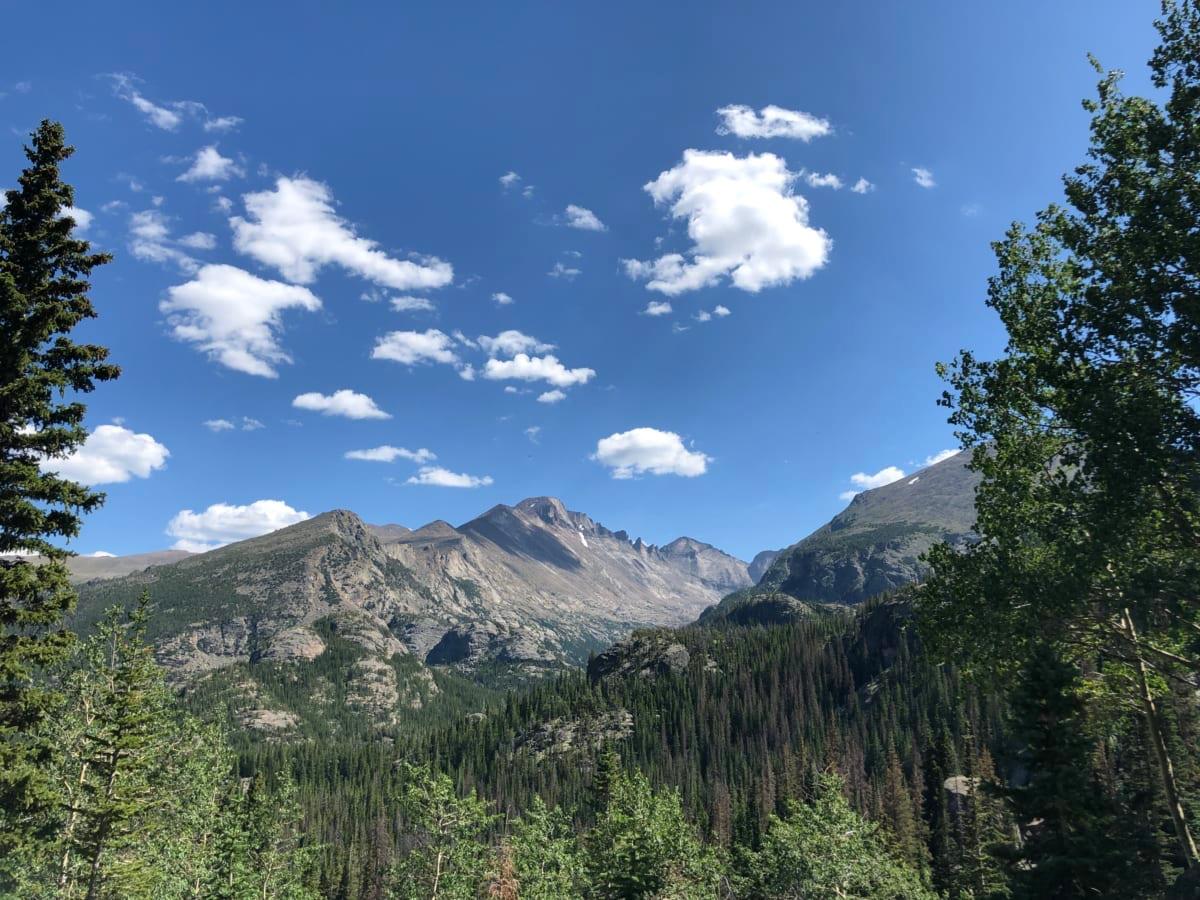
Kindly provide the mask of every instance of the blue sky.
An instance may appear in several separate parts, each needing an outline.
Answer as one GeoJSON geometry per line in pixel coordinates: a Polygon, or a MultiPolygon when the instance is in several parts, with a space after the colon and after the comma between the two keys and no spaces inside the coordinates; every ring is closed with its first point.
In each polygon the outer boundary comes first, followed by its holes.
{"type": "Polygon", "coordinates": [[[49,11],[38,3],[12,7],[0,93],[0,183],[11,184],[22,164],[21,141],[43,116],[62,120],[78,152],[67,168],[90,239],[118,257],[94,277],[98,319],[85,336],[109,345],[125,373],[90,399],[91,445],[70,471],[104,483],[108,503],[89,520],[75,550],[122,553],[215,543],[332,508],[351,508],[371,522],[463,521],[495,504],[547,493],[611,526],[659,543],[685,533],[743,556],[796,541],[845,506],[844,495],[892,466],[908,472],[953,443],[932,365],[963,347],[994,354],[1003,336],[983,302],[992,239],[1060,194],[1060,175],[1083,159],[1088,121],[1079,104],[1096,81],[1084,54],[1128,71],[1128,89],[1145,91],[1155,2],[707,4],[355,4],[334,14],[328,3],[125,4],[49,11]],[[392,462],[346,459],[347,451],[380,449],[392,462]]]}

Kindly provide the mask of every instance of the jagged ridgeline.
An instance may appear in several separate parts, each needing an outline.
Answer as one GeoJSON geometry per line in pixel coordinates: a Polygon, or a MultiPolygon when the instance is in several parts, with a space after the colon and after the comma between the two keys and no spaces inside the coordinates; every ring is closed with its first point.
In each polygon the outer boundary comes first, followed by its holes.
{"type": "Polygon", "coordinates": [[[87,561],[74,627],[86,631],[110,604],[128,604],[148,589],[155,609],[150,635],[173,680],[195,697],[220,698],[237,725],[276,739],[392,728],[424,711],[453,714],[479,706],[488,689],[516,684],[586,662],[589,652],[606,647],[636,627],[684,624],[729,591],[750,585],[746,563],[689,537],[658,547],[608,529],[552,498],[532,498],[514,506],[498,506],[457,528],[439,520],[414,531],[397,525],[371,526],[349,511],[333,511],[262,537],[130,573],[133,563],[121,560],[87,561]]]}

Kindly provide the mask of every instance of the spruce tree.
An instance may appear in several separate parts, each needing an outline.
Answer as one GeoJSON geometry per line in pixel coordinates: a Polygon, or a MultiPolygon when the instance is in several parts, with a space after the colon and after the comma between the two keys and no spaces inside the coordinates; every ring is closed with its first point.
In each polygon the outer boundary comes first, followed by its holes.
{"type": "Polygon", "coordinates": [[[1141,897],[1146,875],[1124,840],[1120,810],[1097,781],[1092,768],[1093,741],[1088,737],[1086,708],[1080,695],[1081,681],[1077,668],[1062,659],[1056,649],[1044,644],[1037,647],[1026,664],[1021,682],[1012,699],[1013,740],[1018,748],[1014,762],[1028,773],[1026,782],[1003,790],[1023,835],[1023,843],[1010,852],[1015,897],[1022,898],[1141,897]]]}
{"type": "MultiPolygon", "coordinates": [[[[109,261],[109,255],[91,252],[88,243],[73,236],[74,221],[64,214],[74,203],[73,189],[60,178],[59,167],[72,153],[60,124],[43,120],[25,151],[30,164],[18,177],[18,187],[7,191],[0,213],[0,439],[0,860],[11,860],[54,825],[44,814],[56,803],[46,777],[53,749],[37,728],[59,699],[52,683],[41,677],[48,666],[65,657],[71,638],[61,622],[75,600],[63,561],[67,555],[54,541],[77,536],[82,516],[101,504],[103,495],[41,468],[46,459],[66,456],[81,446],[88,436],[83,426],[85,407],[77,397],[119,374],[103,347],[73,342],[70,332],[83,320],[97,315],[88,295],[91,270],[109,261]],[[38,554],[40,562],[3,554],[38,554]]],[[[10,874],[0,861],[0,890],[10,874]]]]}

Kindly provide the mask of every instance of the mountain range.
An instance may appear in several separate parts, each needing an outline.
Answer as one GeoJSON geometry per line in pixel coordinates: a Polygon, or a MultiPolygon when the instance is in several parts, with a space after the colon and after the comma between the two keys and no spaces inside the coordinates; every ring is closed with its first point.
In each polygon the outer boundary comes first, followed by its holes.
{"type": "Polygon", "coordinates": [[[898,482],[859,495],[828,524],[789,547],[758,554],[751,565],[690,536],[659,547],[606,527],[552,497],[532,497],[514,505],[498,505],[458,527],[439,520],[414,530],[398,524],[371,525],[347,510],[333,510],[278,531],[197,555],[174,551],[115,558],[76,558],[70,562],[81,593],[75,626],[86,629],[111,603],[129,603],[145,589],[156,606],[151,635],[173,678],[186,685],[221,672],[240,720],[256,727],[288,729],[296,723],[279,696],[266,688],[285,668],[323,667],[333,657],[347,661],[341,669],[318,680],[315,696],[338,697],[380,724],[395,723],[398,711],[437,702],[440,671],[498,684],[576,666],[638,628],[679,626],[698,620],[754,624],[803,618],[818,604],[851,604],[922,577],[919,555],[937,540],[964,541],[971,531],[975,479],[963,453],[898,482]]]}

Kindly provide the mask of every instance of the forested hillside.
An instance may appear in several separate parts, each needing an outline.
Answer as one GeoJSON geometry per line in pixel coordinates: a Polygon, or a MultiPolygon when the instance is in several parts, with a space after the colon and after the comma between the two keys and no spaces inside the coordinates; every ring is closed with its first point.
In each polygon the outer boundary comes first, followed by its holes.
{"type": "MultiPolygon", "coordinates": [[[[16,898],[534,900],[996,900],[1200,898],[1200,599],[1200,0],[1165,0],[1151,69],[1155,98],[1124,95],[1118,73],[1099,69],[1088,160],[1065,179],[1066,198],[999,240],[987,297],[1009,339],[994,361],[966,351],[939,369],[963,453],[856,499],[828,525],[788,549],[756,558],[757,586],[745,563],[689,537],[651,548],[542,496],[493,509],[461,526],[372,527],[339,510],[246,541],[84,586],[80,599],[63,548],[105,496],[53,468],[86,444],[84,396],[121,373],[102,346],[74,342],[75,329],[94,315],[89,278],[110,259],[81,238],[73,191],[59,170],[72,153],[60,124],[43,120],[26,149],[28,164],[0,208],[0,604],[0,896],[16,898]]],[[[618,479],[638,475],[623,446],[608,445],[618,479]]],[[[711,461],[678,443],[686,475],[711,461]]]]}

